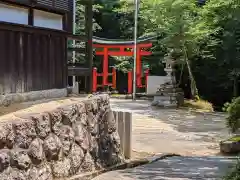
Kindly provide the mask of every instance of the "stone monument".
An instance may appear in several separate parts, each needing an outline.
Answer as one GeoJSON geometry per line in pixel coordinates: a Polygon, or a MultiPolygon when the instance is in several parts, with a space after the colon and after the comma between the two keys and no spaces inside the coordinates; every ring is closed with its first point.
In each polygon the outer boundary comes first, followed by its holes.
{"type": "Polygon", "coordinates": [[[174,74],[175,71],[173,67],[174,63],[174,61],[169,57],[168,56],[165,62],[164,60],[165,66],[164,72],[165,71],[167,75],[165,76],[167,77],[164,84],[160,85],[160,86],[158,89],[158,90],[154,96],[154,99],[152,103],[153,106],[166,107],[171,107],[175,108],[182,105],[184,101],[184,96],[183,91],[179,88],[178,88],[176,84],[175,73],[174,74]]]}

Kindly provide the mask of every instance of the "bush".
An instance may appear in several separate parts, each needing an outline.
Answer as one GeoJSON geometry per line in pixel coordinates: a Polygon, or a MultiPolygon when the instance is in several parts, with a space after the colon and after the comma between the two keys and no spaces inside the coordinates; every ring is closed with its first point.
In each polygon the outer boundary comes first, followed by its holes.
{"type": "Polygon", "coordinates": [[[228,114],[227,121],[227,126],[234,134],[240,127],[240,97],[236,97],[238,98],[232,100],[232,101],[228,106],[226,109],[226,110],[228,114]]]}
{"type": "Polygon", "coordinates": [[[238,160],[237,164],[235,166],[223,179],[226,180],[240,180],[240,161],[238,160]]]}
{"type": "Polygon", "coordinates": [[[222,111],[225,112],[227,112],[227,110],[231,103],[228,102],[224,103],[224,104],[222,108],[222,111]]]}

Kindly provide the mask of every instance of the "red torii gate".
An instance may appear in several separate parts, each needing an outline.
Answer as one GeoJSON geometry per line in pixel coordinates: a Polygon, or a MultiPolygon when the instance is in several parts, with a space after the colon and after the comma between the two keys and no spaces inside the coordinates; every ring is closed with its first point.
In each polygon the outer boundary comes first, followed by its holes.
{"type": "MultiPolygon", "coordinates": [[[[112,67],[112,73],[108,73],[108,56],[133,56],[134,54],[134,49],[133,51],[134,45],[132,44],[116,44],[112,45],[106,44],[93,44],[94,49],[95,48],[100,48],[104,50],[102,51],[98,51],[100,50],[95,51],[96,55],[102,55],[103,57],[103,66],[102,73],[97,73],[97,68],[93,68],[93,80],[92,91],[95,92],[97,91],[97,87],[101,86],[101,87],[107,86],[111,86],[111,87],[116,89],[116,69],[112,67]],[[100,85],[97,84],[97,77],[102,75],[103,79],[102,84],[100,85]],[[112,75],[112,83],[108,83],[108,77],[112,75]],[[119,49],[118,51],[114,51],[109,49],[119,49]],[[125,50],[128,49],[127,51],[125,50]]],[[[137,88],[140,88],[145,87],[146,89],[149,70],[146,70],[145,73],[146,82],[144,86],[142,83],[142,67],[141,56],[148,56],[152,54],[152,53],[145,50],[143,49],[152,47],[152,43],[140,43],[142,44],[137,44],[137,49],[136,70],[136,84],[137,88]]],[[[131,94],[132,92],[132,82],[133,72],[129,70],[128,75],[128,93],[131,94]]]]}

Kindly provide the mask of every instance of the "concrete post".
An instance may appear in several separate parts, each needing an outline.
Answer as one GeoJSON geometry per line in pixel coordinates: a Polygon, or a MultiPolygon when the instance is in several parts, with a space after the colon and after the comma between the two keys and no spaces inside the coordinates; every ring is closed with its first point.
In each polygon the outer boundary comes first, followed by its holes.
{"type": "Polygon", "coordinates": [[[128,112],[114,111],[114,116],[116,120],[117,128],[120,139],[121,146],[121,150],[123,153],[126,159],[130,159],[132,154],[132,113],[128,112]]]}
{"type": "Polygon", "coordinates": [[[125,112],[125,118],[124,122],[125,128],[124,127],[125,131],[124,147],[124,152],[125,158],[130,159],[132,154],[132,113],[128,112],[125,112]]]}
{"type": "Polygon", "coordinates": [[[125,147],[124,149],[125,143],[124,144],[125,137],[125,133],[124,118],[124,112],[118,112],[118,121],[117,119],[118,132],[120,137],[121,149],[124,154],[124,151],[125,147]]]}

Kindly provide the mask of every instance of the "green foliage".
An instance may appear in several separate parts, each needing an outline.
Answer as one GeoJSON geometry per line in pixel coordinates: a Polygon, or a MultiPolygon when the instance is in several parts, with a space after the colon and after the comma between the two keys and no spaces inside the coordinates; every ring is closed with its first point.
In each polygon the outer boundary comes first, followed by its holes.
{"type": "Polygon", "coordinates": [[[240,180],[240,160],[238,160],[237,164],[235,166],[223,179],[224,180],[240,180]]]}
{"type": "MultiPolygon", "coordinates": [[[[150,73],[153,75],[164,75],[163,66],[162,61],[171,54],[176,63],[179,70],[184,72],[176,72],[180,77],[179,85],[187,91],[189,87],[191,89],[192,99],[200,95],[207,100],[221,106],[226,102],[239,95],[240,57],[240,5],[239,0],[207,0],[205,5],[200,6],[196,4],[197,0],[141,0],[140,4],[138,24],[138,37],[143,36],[154,32],[159,34],[158,38],[154,40],[152,49],[153,56],[143,57],[143,68],[150,67],[150,73]],[[186,83],[191,85],[186,87],[186,83]]],[[[133,1],[125,0],[95,0],[94,5],[94,35],[105,38],[118,39],[133,39],[134,15],[134,10],[133,1]]],[[[111,57],[109,64],[116,67],[124,73],[133,67],[133,57],[111,57]]],[[[77,31],[79,34],[83,33],[84,21],[83,12],[84,10],[82,6],[78,4],[77,9],[77,31]]],[[[100,67],[101,57],[95,57],[95,66],[100,67]]]]}
{"type": "Polygon", "coordinates": [[[240,136],[236,136],[232,137],[229,139],[228,140],[228,141],[239,142],[240,142],[240,136]]]}
{"type": "Polygon", "coordinates": [[[236,97],[238,98],[235,98],[232,102],[227,108],[228,117],[227,118],[227,126],[232,132],[236,132],[240,127],[240,97],[236,97]]]}
{"type": "Polygon", "coordinates": [[[227,110],[230,105],[230,104],[231,103],[228,102],[224,103],[224,104],[222,108],[222,111],[225,112],[227,112],[227,110]]]}

